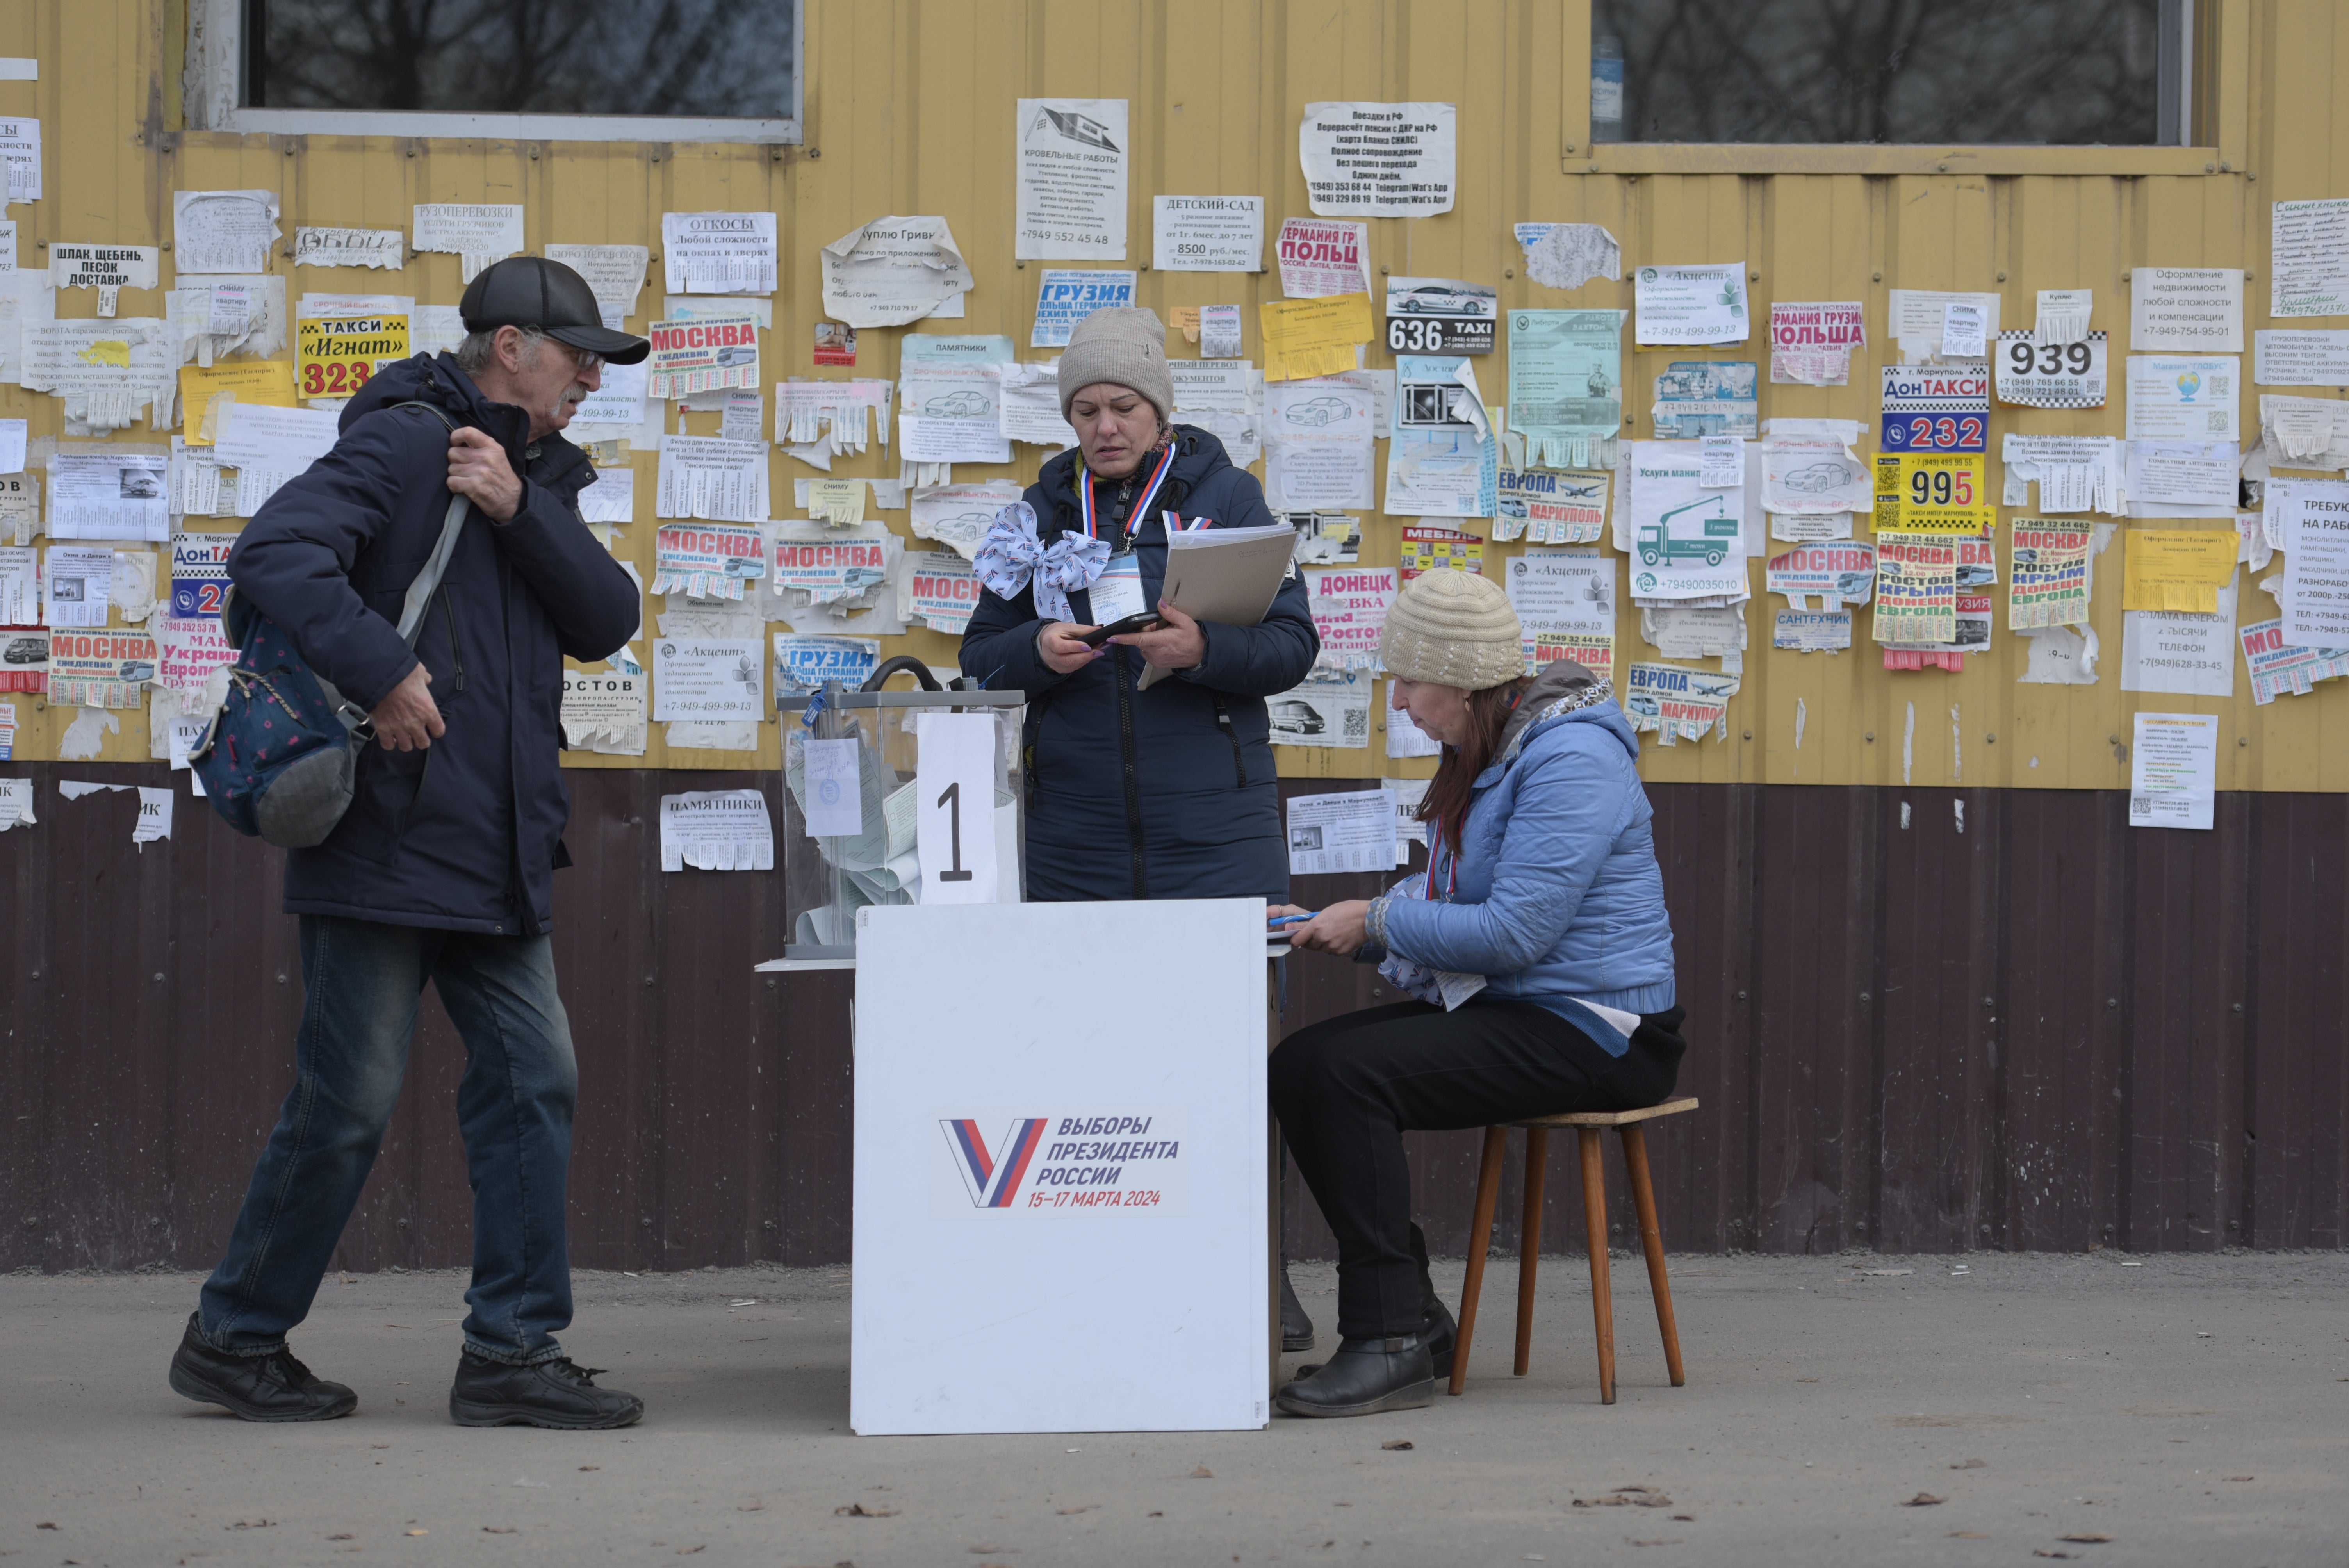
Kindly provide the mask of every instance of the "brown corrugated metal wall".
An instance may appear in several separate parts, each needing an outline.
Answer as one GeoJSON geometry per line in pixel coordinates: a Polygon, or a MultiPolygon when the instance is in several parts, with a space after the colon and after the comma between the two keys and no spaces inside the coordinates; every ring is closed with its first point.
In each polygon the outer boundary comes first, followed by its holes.
{"type": "MultiPolygon", "coordinates": [[[[2349,1088],[2339,1043],[2349,1004],[2349,798],[2282,793],[2222,793],[2215,832],[2131,832],[2116,793],[1651,784],[1692,1045],[1681,1084],[1705,1106],[1655,1133],[1659,1198],[1673,1247],[1779,1251],[2341,1246],[2349,1209],[2349,1088]]],[[[172,841],[132,849],[133,794],[60,798],[58,777],[161,784],[161,766],[35,765],[40,830],[0,834],[11,937],[0,1062],[0,1269],[210,1265],[287,1083],[300,993],[293,920],[278,913],[278,856],[183,804],[172,841]]],[[[741,775],[573,772],[574,869],[557,877],[559,962],[584,1082],[572,1184],[574,1259],[583,1265],[665,1269],[765,1258],[802,1264],[847,1258],[852,1081],[846,975],[756,975],[784,942],[773,877],[657,871],[653,821],[660,792],[736,783],[741,775]]],[[[451,1108],[461,1048],[436,1003],[428,1004],[403,1103],[341,1257],[347,1267],[461,1264],[471,1245],[469,1201],[451,1108]]],[[[1475,1176],[1475,1133],[1414,1138],[1419,1210],[1439,1251],[1462,1248],[1475,1176]]],[[[1291,962],[1290,1025],[1378,1000],[1371,970],[1310,955],[1291,962]]],[[[1554,1154],[1546,1245],[1578,1248],[1580,1214],[1570,1153],[1554,1154]]],[[[1298,1256],[1330,1255],[1330,1240],[1300,1184],[1290,1185],[1289,1238],[1298,1256]]],[[[1319,902],[1368,892],[1377,877],[1302,879],[1298,896],[1319,902]]]]}

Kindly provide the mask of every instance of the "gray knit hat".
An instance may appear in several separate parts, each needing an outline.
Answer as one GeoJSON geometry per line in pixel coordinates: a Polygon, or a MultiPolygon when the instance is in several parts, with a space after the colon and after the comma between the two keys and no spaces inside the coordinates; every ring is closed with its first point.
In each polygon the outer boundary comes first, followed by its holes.
{"type": "Polygon", "coordinates": [[[1151,401],[1164,419],[1172,419],[1174,388],[1164,349],[1164,329],[1154,310],[1146,308],[1107,308],[1095,311],[1077,323],[1059,365],[1058,386],[1061,412],[1065,420],[1075,394],[1090,385],[1111,383],[1129,387],[1151,401]]]}
{"type": "Polygon", "coordinates": [[[1447,567],[1427,571],[1405,583],[1387,615],[1380,643],[1380,660],[1391,676],[1478,691],[1495,686],[1524,674],[1521,625],[1502,587],[1481,576],[1447,567]]]}

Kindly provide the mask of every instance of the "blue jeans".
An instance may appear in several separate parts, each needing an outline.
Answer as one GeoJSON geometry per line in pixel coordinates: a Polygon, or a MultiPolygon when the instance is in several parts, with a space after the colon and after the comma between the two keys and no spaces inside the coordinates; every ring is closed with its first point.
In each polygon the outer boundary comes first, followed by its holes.
{"type": "Polygon", "coordinates": [[[466,1350],[497,1361],[529,1365],[563,1355],[554,1336],[573,1316],[565,1233],[565,1184],[578,1079],[572,1039],[557,988],[549,937],[487,935],[310,914],[298,916],[305,1007],[296,1047],[295,1081],[253,1176],[224,1258],[202,1289],[199,1322],[204,1340],[227,1354],[263,1356],[283,1347],[287,1332],[305,1318],[365,1183],[398,1097],[423,985],[433,982],[468,1050],[456,1105],[474,1199],[474,1264],[464,1328],[466,1350]]]}

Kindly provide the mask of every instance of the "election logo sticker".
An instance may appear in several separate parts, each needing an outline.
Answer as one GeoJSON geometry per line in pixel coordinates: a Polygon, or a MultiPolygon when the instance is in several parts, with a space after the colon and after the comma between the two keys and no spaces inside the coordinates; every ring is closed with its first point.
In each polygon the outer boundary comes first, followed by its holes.
{"type": "Polygon", "coordinates": [[[1183,1214],[1188,1212],[1184,1112],[1181,1108],[1042,1109],[1032,1108],[950,1108],[935,1111],[930,1205],[933,1219],[999,1221],[1010,1216],[1183,1214]]]}

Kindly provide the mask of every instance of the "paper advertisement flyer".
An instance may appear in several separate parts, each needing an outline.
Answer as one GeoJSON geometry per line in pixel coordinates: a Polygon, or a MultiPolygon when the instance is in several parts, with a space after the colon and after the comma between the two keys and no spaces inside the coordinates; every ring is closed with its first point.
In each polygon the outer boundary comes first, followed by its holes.
{"type": "Polygon", "coordinates": [[[764,796],[755,788],[662,796],[658,828],[662,872],[680,872],[688,866],[709,871],[772,871],[773,847],[771,826],[764,796]]]}
{"type": "Polygon", "coordinates": [[[2284,642],[2282,619],[2272,618],[2240,627],[2240,639],[2246,667],[2251,677],[2254,705],[2265,706],[2280,695],[2307,695],[2316,682],[2349,676],[2349,647],[2320,647],[2293,645],[2284,642]]]}
{"type": "Polygon", "coordinates": [[[664,636],[653,641],[654,721],[685,720],[759,719],[764,716],[764,663],[759,640],[664,636]]]}
{"type": "Polygon", "coordinates": [[[2349,199],[2328,199],[2271,202],[2271,313],[2276,319],[2349,315],[2349,199]]]}
{"type": "Polygon", "coordinates": [[[2216,715],[2138,713],[2135,717],[2129,808],[2129,826],[2209,830],[2213,826],[2220,720],[2216,715]]]}
{"type": "Polygon", "coordinates": [[[1683,266],[1642,266],[1636,272],[1636,342],[1641,346],[1678,346],[1744,344],[1751,335],[1745,263],[1740,263],[1683,266]]]}
{"type": "Polygon", "coordinates": [[[2242,331],[2243,272],[2239,268],[2191,268],[2137,267],[2130,273],[2130,349],[2178,354],[2239,354],[2243,350],[2242,331]]]}
{"type": "Polygon", "coordinates": [[[1358,568],[1306,572],[1309,607],[1321,645],[1316,665],[1331,669],[1376,669],[1380,637],[1387,613],[1398,592],[1398,570],[1392,567],[1358,568]]]}
{"type": "Polygon", "coordinates": [[[1661,439],[1695,439],[1711,436],[1755,437],[1759,435],[1757,389],[1759,366],[1756,362],[1682,361],[1669,364],[1655,378],[1655,401],[1651,407],[1652,433],[1661,439]]]}
{"type": "Polygon", "coordinates": [[[1771,381],[1775,384],[1797,384],[1825,387],[1847,385],[1852,351],[1865,346],[1866,336],[1861,303],[1856,302],[1774,302],[1771,308],[1771,381]]]}
{"type": "Polygon", "coordinates": [[[1680,739],[1698,740],[1716,726],[1725,723],[1726,703],[1740,689],[1740,676],[1727,672],[1715,672],[1671,664],[1634,662],[1628,665],[1628,678],[1623,689],[1623,710],[1635,731],[1657,733],[1661,744],[1671,746],[1680,739]]]}
{"type": "Polygon", "coordinates": [[[854,690],[870,677],[879,662],[879,642],[875,639],[843,636],[776,633],[773,641],[778,701],[785,695],[800,696],[821,688],[828,681],[838,681],[844,688],[854,690]]]}
{"type": "Polygon", "coordinates": [[[924,624],[935,631],[960,636],[978,603],[982,588],[971,565],[951,551],[910,552],[901,618],[924,624]]]}
{"type": "Polygon", "coordinates": [[[1603,469],[1614,466],[1616,437],[1621,427],[1621,312],[1618,310],[1516,310],[1509,314],[1508,406],[1513,430],[1525,436],[1528,465],[1557,469],[1603,469]]]}
{"type": "Polygon", "coordinates": [[[1065,347],[1077,323],[1096,310],[1133,306],[1137,273],[1129,271],[1048,269],[1042,271],[1030,343],[1031,347],[1065,347]]]}
{"type": "Polygon", "coordinates": [[[1309,299],[1371,291],[1368,270],[1368,226],[1365,222],[1309,218],[1285,218],[1278,240],[1278,255],[1283,294],[1291,299],[1309,299]]]}
{"type": "Polygon", "coordinates": [[[2236,626],[2237,587],[2231,581],[2218,594],[2218,610],[2208,614],[2164,611],[2131,611],[2124,613],[2120,689],[2226,698],[2232,695],[2238,644],[2236,626]]]}
{"type": "Polygon", "coordinates": [[[1699,451],[1695,444],[1641,440],[1630,443],[1627,537],[1633,560],[1630,579],[1634,599],[1680,599],[1743,596],[1747,591],[1742,490],[1703,488],[1699,451]]]}
{"type": "Polygon", "coordinates": [[[1263,271],[1265,200],[1260,196],[1157,196],[1154,197],[1153,265],[1159,271],[1254,273],[1263,271]]]}
{"type": "Polygon", "coordinates": [[[129,709],[144,705],[146,686],[157,678],[160,654],[156,639],[149,634],[120,631],[59,629],[50,634],[48,701],[54,706],[129,709]]]}
{"type": "Polygon", "coordinates": [[[1977,361],[1943,366],[1887,366],[1882,368],[1881,449],[1886,451],[1986,451],[1990,387],[1988,366],[1977,361]]]}
{"type": "Polygon", "coordinates": [[[1367,673],[1318,670],[1298,686],[1267,700],[1271,744],[1351,748],[1368,748],[1373,677],[1367,673]]]}
{"type": "Polygon", "coordinates": [[[777,214],[771,211],[663,212],[661,219],[662,255],[667,291],[678,294],[770,295],[776,292],[778,274],[777,214]]]}
{"type": "Polygon", "coordinates": [[[1258,306],[1259,328],[1265,346],[1267,381],[1280,382],[1326,376],[1358,368],[1358,348],[1369,343],[1372,331],[1368,294],[1329,296],[1311,300],[1265,302],[1258,306]]]}
{"type": "Polygon", "coordinates": [[[454,253],[460,255],[461,282],[469,284],[485,266],[524,249],[524,207],[521,204],[417,203],[412,208],[413,249],[419,253],[454,253]]]}
{"type": "Polygon", "coordinates": [[[1021,98],[1016,105],[1015,257],[1020,260],[1125,260],[1128,179],[1128,104],[1122,98],[1021,98]]]}
{"type": "Polygon", "coordinates": [[[1291,876],[1351,872],[1392,871],[1395,855],[1395,812],[1384,789],[1374,789],[1293,797],[1285,803],[1291,876]]]}
{"type": "MultiPolygon", "coordinates": [[[[2125,559],[2123,606],[2125,610],[2169,610],[2208,614],[2216,612],[2219,589],[2234,576],[2238,536],[2230,527],[2224,530],[2128,530],[2125,559]]],[[[2349,541],[2349,520],[2344,520],[2344,541],[2349,541]]]]}
{"type": "Polygon", "coordinates": [[[2237,379],[2240,362],[2236,357],[2191,357],[2131,355],[2127,360],[2126,435],[2128,439],[2162,438],[2205,440],[2240,440],[2237,379]]]}
{"type": "Polygon", "coordinates": [[[767,562],[762,531],[755,525],[729,527],[714,524],[667,523],[657,529],[655,577],[649,591],[656,595],[682,591],[694,598],[742,598],[745,583],[754,583],[766,576],[767,562]]]}
{"type": "Polygon", "coordinates": [[[1764,590],[1785,595],[1795,609],[1811,608],[1811,599],[1818,599],[1817,608],[1827,610],[1866,602],[1872,595],[1877,556],[1873,545],[1853,540],[1801,545],[1767,560],[1764,590]]]}
{"type": "Polygon", "coordinates": [[[1456,111],[1453,103],[1319,101],[1306,103],[1299,127],[1299,151],[1312,213],[1321,217],[1424,217],[1450,211],[1454,206],[1456,157],[1456,111]]]}
{"type": "Polygon", "coordinates": [[[1496,291],[1490,286],[1455,279],[1392,276],[1386,280],[1384,306],[1386,345],[1392,353],[1423,355],[1490,354],[1495,346],[1498,309],[1496,291]]]}
{"type": "Polygon", "coordinates": [[[1371,506],[1373,397],[1369,391],[1319,383],[1275,383],[1267,388],[1268,503],[1276,511],[1348,510],[1371,506]]]}
{"type": "Polygon", "coordinates": [[[2089,614],[2090,573],[2094,537],[2093,526],[2037,518],[2018,518],[2013,521],[2010,549],[2009,629],[2017,632],[2052,625],[2086,623],[2089,614]]]}
{"type": "Polygon", "coordinates": [[[1956,549],[1948,538],[1927,534],[1879,532],[1877,539],[1877,594],[1871,631],[1878,644],[1935,644],[1953,642],[1957,635],[1956,549]]]}
{"type": "Polygon", "coordinates": [[[2033,332],[2015,331],[2000,334],[1992,361],[1996,397],[2002,404],[2046,408],[2101,407],[2106,404],[2106,335],[2098,331],[2068,345],[2041,344],[2033,332]]]}
{"type": "Polygon", "coordinates": [[[1482,574],[1485,542],[1480,536],[1463,531],[1423,525],[1404,528],[1402,531],[1400,576],[1404,583],[1428,571],[1444,568],[1482,574]]]}
{"type": "Polygon", "coordinates": [[[1554,470],[1502,467],[1498,469],[1495,538],[1503,542],[1521,536],[1533,544],[1577,544],[1599,542],[1604,537],[1610,475],[1607,470],[1554,470]]]}
{"type": "Polygon", "coordinates": [[[757,319],[751,314],[656,322],[649,326],[648,393],[655,400],[667,400],[731,388],[757,388],[761,383],[757,319]]]}

